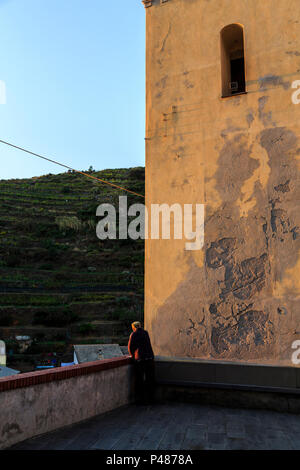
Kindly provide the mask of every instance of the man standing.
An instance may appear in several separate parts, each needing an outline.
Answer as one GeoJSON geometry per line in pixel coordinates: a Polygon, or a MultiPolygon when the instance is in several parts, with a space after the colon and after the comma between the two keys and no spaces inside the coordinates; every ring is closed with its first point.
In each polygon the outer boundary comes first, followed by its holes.
{"type": "Polygon", "coordinates": [[[154,356],[148,332],[143,329],[140,322],[137,321],[131,324],[133,331],[130,336],[128,344],[128,350],[131,356],[134,360],[135,382],[135,398],[137,404],[148,404],[154,401],[154,356]]]}

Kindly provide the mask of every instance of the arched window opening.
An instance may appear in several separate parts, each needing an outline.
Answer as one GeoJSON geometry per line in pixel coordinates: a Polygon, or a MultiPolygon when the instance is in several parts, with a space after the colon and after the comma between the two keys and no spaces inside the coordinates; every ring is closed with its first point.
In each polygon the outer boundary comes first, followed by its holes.
{"type": "Polygon", "coordinates": [[[243,27],[238,24],[232,24],[223,28],[221,32],[221,57],[222,79],[222,97],[226,97],[246,92],[245,71],[244,42],[244,34],[243,27]]]}

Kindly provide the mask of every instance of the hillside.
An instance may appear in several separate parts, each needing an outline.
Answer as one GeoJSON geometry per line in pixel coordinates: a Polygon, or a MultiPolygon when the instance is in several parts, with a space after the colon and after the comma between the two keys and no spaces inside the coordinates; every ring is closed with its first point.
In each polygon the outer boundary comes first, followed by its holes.
{"type": "MultiPolygon", "coordinates": [[[[125,345],[128,338],[130,322],[143,317],[143,292],[144,242],[128,240],[99,240],[96,235],[96,207],[103,202],[113,203],[117,209],[119,195],[128,195],[128,204],[144,201],[140,198],[100,183],[74,172],[69,172],[56,175],[51,174],[37,178],[0,181],[0,337],[7,341],[8,365],[23,371],[30,370],[49,353],[56,353],[56,357],[64,361],[72,360],[72,343],[114,342],[125,345]],[[29,345],[16,340],[17,335],[28,335],[31,339],[29,345]]],[[[91,172],[98,177],[137,192],[144,194],[144,168],[130,168],[91,172]]]]}

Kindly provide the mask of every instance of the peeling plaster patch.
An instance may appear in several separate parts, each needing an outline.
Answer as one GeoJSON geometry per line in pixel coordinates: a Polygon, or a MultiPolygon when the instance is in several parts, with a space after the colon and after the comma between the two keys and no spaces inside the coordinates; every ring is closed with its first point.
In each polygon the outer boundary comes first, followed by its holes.
{"type": "Polygon", "coordinates": [[[259,118],[263,123],[266,127],[267,126],[271,123],[272,119],[272,113],[271,111],[266,113],[264,111],[265,106],[268,101],[269,97],[268,96],[264,96],[260,98],[259,98],[258,102],[259,102],[258,110],[259,114],[259,118]]]}
{"type": "Polygon", "coordinates": [[[206,262],[209,268],[216,269],[220,267],[225,265],[230,259],[235,248],[237,244],[237,240],[234,238],[223,238],[216,242],[212,242],[210,248],[207,249],[206,254],[206,262]]]}
{"type": "Polygon", "coordinates": [[[273,233],[279,233],[284,234],[289,233],[290,222],[287,214],[285,210],[281,209],[272,209],[271,214],[271,225],[273,233]]]}
{"type": "Polygon", "coordinates": [[[209,308],[210,313],[215,315],[216,313],[217,315],[217,307],[215,303],[213,304],[211,304],[209,308]]]}
{"type": "Polygon", "coordinates": [[[207,343],[208,340],[207,333],[204,322],[205,319],[203,317],[202,321],[193,321],[193,320],[189,318],[188,323],[189,321],[189,325],[185,328],[182,328],[178,330],[178,334],[180,335],[184,335],[190,337],[189,339],[191,342],[192,348],[198,348],[207,343]]]}
{"type": "Polygon", "coordinates": [[[298,226],[293,228],[292,227],[291,232],[293,236],[293,240],[294,240],[298,239],[300,235],[299,231],[299,227],[298,226]]]}
{"type": "Polygon", "coordinates": [[[234,133],[240,132],[245,130],[239,127],[229,126],[229,127],[221,132],[221,136],[222,138],[226,138],[229,134],[234,133]]]}
{"type": "Polygon", "coordinates": [[[255,294],[261,291],[265,284],[266,273],[265,272],[265,266],[267,259],[267,254],[264,254],[258,258],[253,258],[247,259],[239,263],[227,263],[225,274],[225,288],[219,296],[224,299],[230,292],[237,298],[243,300],[250,299],[255,294]]]}
{"type": "Polygon", "coordinates": [[[165,75],[162,79],[155,83],[156,88],[157,87],[161,87],[163,89],[165,88],[167,83],[168,75],[165,75]]]}
{"type": "Polygon", "coordinates": [[[194,88],[194,84],[193,84],[188,80],[186,80],[182,83],[184,83],[185,87],[189,89],[194,88]]]}
{"type": "Polygon", "coordinates": [[[263,77],[258,79],[259,87],[260,85],[260,90],[264,90],[270,87],[271,86],[281,86],[286,90],[290,88],[290,83],[288,82],[284,82],[282,78],[282,77],[274,75],[267,75],[263,77]]]}
{"type": "Polygon", "coordinates": [[[225,266],[223,288],[220,282],[221,291],[218,301],[209,304],[209,311],[212,317],[212,323],[211,344],[214,349],[213,357],[229,357],[240,358],[259,357],[260,347],[266,350],[272,349],[273,334],[271,330],[268,314],[253,309],[253,301],[248,302],[265,287],[266,275],[266,265],[268,258],[266,252],[257,257],[248,258],[238,263],[235,252],[238,248],[237,239],[225,238],[211,243],[206,253],[206,263],[208,267],[214,270],[225,266]],[[234,298],[242,301],[242,303],[235,303],[234,298]]]}
{"type": "Polygon", "coordinates": [[[211,338],[212,345],[215,351],[215,357],[226,356],[233,354],[235,358],[253,357],[257,357],[258,350],[259,346],[269,345],[275,342],[273,330],[274,330],[272,322],[269,321],[269,317],[262,311],[249,310],[237,320],[236,324],[228,327],[213,328],[211,338]]]}
{"type": "Polygon", "coordinates": [[[272,129],[266,129],[261,132],[260,137],[260,141],[263,148],[265,148],[268,153],[273,166],[278,165],[278,159],[280,156],[282,160],[286,159],[285,154],[294,147],[297,142],[297,138],[293,132],[283,127],[279,127],[272,129]]]}
{"type": "Polygon", "coordinates": [[[281,184],[278,185],[274,187],[275,191],[284,193],[289,192],[290,192],[290,190],[289,186],[290,180],[287,180],[285,183],[281,184]]]}
{"type": "Polygon", "coordinates": [[[298,252],[297,257],[297,262],[295,266],[285,271],[283,280],[281,279],[275,283],[274,294],[277,297],[281,298],[285,298],[287,294],[290,295],[294,295],[299,296],[300,288],[299,276],[300,268],[300,252],[298,252]]]}

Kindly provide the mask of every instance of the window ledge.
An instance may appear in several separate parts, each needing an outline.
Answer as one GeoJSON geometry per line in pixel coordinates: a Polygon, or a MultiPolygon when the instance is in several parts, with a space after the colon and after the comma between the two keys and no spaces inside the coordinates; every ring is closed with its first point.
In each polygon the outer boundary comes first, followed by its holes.
{"type": "Polygon", "coordinates": [[[235,96],[245,95],[249,93],[246,91],[244,92],[242,92],[231,95],[221,96],[221,99],[232,98],[237,97],[235,96]]]}

